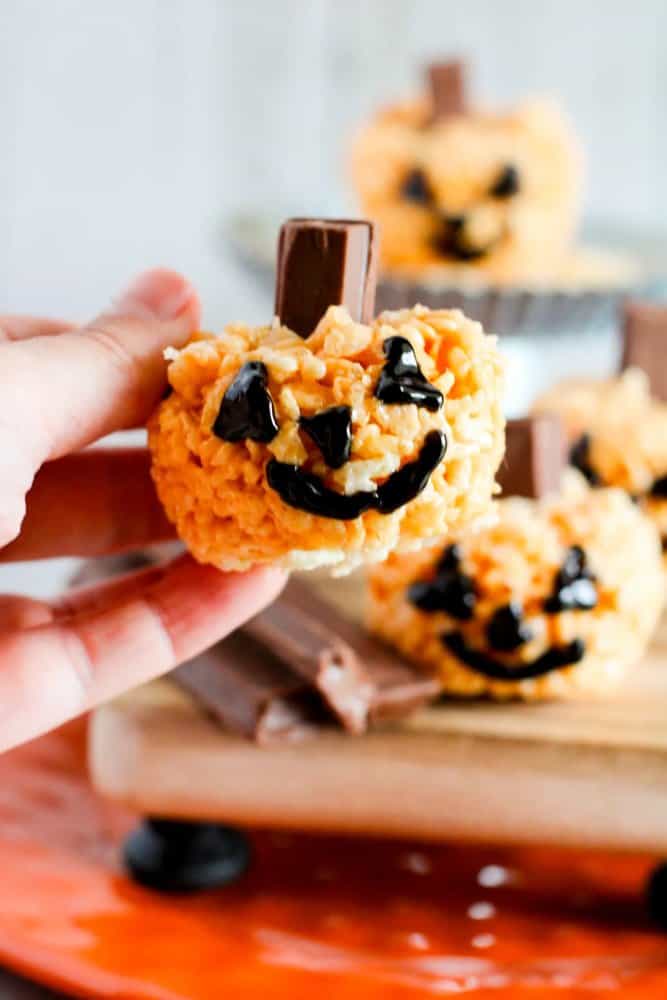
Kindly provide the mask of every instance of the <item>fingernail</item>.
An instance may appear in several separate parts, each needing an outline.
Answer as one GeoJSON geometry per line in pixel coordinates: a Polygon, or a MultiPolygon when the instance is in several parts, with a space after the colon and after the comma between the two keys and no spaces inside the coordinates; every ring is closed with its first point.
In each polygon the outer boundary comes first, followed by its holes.
{"type": "Polygon", "coordinates": [[[156,269],[145,272],[136,278],[119,298],[114,301],[112,307],[114,312],[165,321],[177,319],[196,299],[196,294],[190,283],[178,273],[164,269],[156,269]]]}

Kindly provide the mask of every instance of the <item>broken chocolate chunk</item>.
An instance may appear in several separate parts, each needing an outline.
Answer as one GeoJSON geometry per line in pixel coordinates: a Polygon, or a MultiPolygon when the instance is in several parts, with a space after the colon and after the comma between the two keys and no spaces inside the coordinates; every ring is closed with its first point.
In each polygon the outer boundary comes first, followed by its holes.
{"type": "Polygon", "coordinates": [[[367,220],[316,219],[290,219],[282,226],[279,237],[275,305],[275,314],[282,324],[302,337],[308,338],[331,305],[344,305],[355,322],[370,322],[374,307],[377,261],[377,243],[374,225],[367,220]]]}
{"type": "Polygon", "coordinates": [[[319,448],[328,466],[333,469],[337,469],[343,466],[350,458],[352,442],[352,412],[350,406],[335,406],[320,412],[311,417],[301,416],[299,423],[319,448]]]}
{"type": "Polygon", "coordinates": [[[272,441],[279,431],[272,398],[267,388],[268,373],[265,365],[258,361],[250,361],[243,365],[225,392],[212,429],[214,434],[221,439],[228,442],[237,442],[248,439],[265,443],[272,441]]]}
{"type": "Polygon", "coordinates": [[[384,340],[383,349],[387,360],[380,375],[375,391],[375,396],[383,402],[390,404],[406,405],[411,404],[427,409],[432,412],[438,411],[443,406],[443,395],[424,375],[419,366],[414,349],[406,337],[394,336],[384,340]]]}

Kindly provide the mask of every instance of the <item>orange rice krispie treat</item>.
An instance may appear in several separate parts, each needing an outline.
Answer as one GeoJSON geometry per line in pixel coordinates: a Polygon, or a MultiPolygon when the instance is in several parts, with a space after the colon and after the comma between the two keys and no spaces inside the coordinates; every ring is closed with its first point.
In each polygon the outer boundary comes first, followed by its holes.
{"type": "Polygon", "coordinates": [[[349,262],[366,259],[370,228],[365,224],[299,222],[285,227],[277,312],[282,319],[262,328],[231,323],[220,337],[200,333],[181,351],[169,351],[171,395],[162,402],[148,425],[154,480],[165,510],[195,558],[223,569],[241,569],[256,563],[273,563],[293,570],[329,566],[342,573],[363,562],[385,558],[392,549],[414,548],[487,513],[505,437],[500,402],[502,375],[495,340],[458,312],[433,312],[421,307],[382,315],[368,323],[356,321],[344,305],[303,304],[315,282],[329,301],[349,301],[348,276],[357,296],[358,316],[362,315],[359,270],[349,262]],[[331,274],[322,279],[321,260],[305,284],[293,280],[318,247],[330,262],[333,253],[343,264],[345,288],[332,291],[331,274]],[[285,291],[285,270],[298,295],[285,291]],[[310,328],[307,314],[321,316],[310,328]]]}
{"type": "Polygon", "coordinates": [[[566,696],[585,691],[600,692],[617,682],[641,655],[660,615],[664,588],[659,543],[654,526],[621,489],[592,490],[578,472],[568,469],[562,478],[558,475],[560,428],[545,417],[508,423],[508,455],[515,468],[503,468],[500,478],[508,494],[497,502],[498,522],[479,531],[468,530],[429,550],[403,555],[397,554],[371,572],[369,582],[368,623],[372,631],[387,640],[414,661],[437,673],[447,693],[464,696],[536,699],[566,696]]]}
{"type": "Polygon", "coordinates": [[[667,307],[645,303],[631,303],[626,308],[624,318],[624,363],[631,364],[618,376],[604,380],[572,379],[561,382],[540,396],[534,405],[534,413],[558,413],[566,429],[570,447],[570,461],[588,480],[591,485],[620,487],[637,500],[655,522],[663,540],[663,548],[667,548],[667,363],[667,307]]]}
{"type": "Polygon", "coordinates": [[[381,262],[384,270],[397,276],[458,282],[476,276],[493,285],[544,283],[573,270],[569,255],[578,219],[582,173],[581,154],[574,134],[557,107],[548,101],[529,101],[506,113],[470,107],[465,99],[460,63],[431,66],[431,92],[427,97],[383,110],[358,134],[352,149],[352,178],[363,212],[381,225],[381,262]]]}

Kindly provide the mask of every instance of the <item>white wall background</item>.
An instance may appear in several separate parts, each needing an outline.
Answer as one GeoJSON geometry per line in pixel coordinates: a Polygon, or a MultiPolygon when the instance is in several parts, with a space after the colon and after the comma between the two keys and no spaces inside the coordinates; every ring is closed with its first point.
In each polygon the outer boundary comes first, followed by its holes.
{"type": "Polygon", "coordinates": [[[181,0],[0,0],[0,304],[15,310],[39,310],[83,317],[103,303],[133,270],[158,262],[182,268],[201,286],[211,324],[232,316],[256,319],[266,309],[253,287],[220,250],[220,223],[224,215],[244,205],[313,212],[342,207],[341,146],[351,127],[380,101],[418,85],[420,64],[430,55],[464,52],[473,60],[475,89],[485,100],[510,101],[528,92],[560,93],[584,137],[590,160],[589,214],[636,226],[659,224],[667,175],[667,4],[662,0],[501,0],[181,0]]]}

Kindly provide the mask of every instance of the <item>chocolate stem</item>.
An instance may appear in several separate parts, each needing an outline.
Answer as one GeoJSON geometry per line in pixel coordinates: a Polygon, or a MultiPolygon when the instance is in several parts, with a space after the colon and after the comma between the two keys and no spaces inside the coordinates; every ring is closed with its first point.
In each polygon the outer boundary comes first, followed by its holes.
{"type": "Polygon", "coordinates": [[[630,301],[624,304],[623,312],[622,329],[623,336],[622,369],[633,366],[643,369],[648,377],[652,395],[661,400],[667,400],[667,365],[665,361],[665,353],[667,349],[667,304],[654,302],[630,301]]]}
{"type": "Polygon", "coordinates": [[[438,121],[454,115],[464,114],[466,108],[465,91],[465,64],[460,60],[450,60],[450,61],[434,63],[427,67],[427,75],[432,102],[432,121],[438,121]]]}
{"type": "Polygon", "coordinates": [[[566,448],[560,419],[557,415],[547,413],[508,421],[506,429],[506,448],[505,455],[497,474],[497,479],[504,495],[511,495],[536,498],[558,491],[566,455],[566,448]]]}
{"type": "Polygon", "coordinates": [[[377,243],[374,225],[367,220],[315,219],[297,219],[289,219],[281,228],[278,245],[275,312],[281,323],[304,338],[309,337],[330,305],[344,305],[354,321],[367,323],[373,317],[377,264],[377,243]]]}

